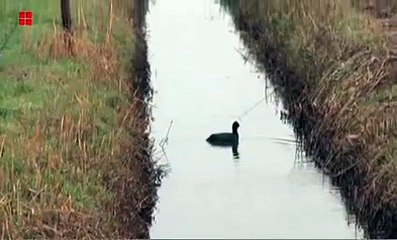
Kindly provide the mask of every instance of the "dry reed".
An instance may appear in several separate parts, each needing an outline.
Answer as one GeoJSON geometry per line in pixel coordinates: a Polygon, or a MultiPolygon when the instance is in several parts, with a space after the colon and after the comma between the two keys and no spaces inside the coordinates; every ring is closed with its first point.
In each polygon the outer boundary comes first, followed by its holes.
{"type": "Polygon", "coordinates": [[[370,17],[359,13],[350,2],[341,0],[327,1],[304,0],[300,1],[289,0],[271,1],[252,0],[248,1],[224,1],[234,15],[236,24],[242,32],[241,36],[259,63],[267,68],[274,84],[282,86],[284,90],[280,93],[286,101],[291,119],[295,126],[299,137],[303,138],[305,150],[316,159],[317,164],[323,168],[341,188],[361,223],[368,231],[369,237],[395,237],[395,229],[397,225],[397,167],[396,156],[397,110],[396,91],[391,91],[396,84],[395,79],[391,74],[391,60],[388,53],[390,45],[380,24],[370,17]]]}

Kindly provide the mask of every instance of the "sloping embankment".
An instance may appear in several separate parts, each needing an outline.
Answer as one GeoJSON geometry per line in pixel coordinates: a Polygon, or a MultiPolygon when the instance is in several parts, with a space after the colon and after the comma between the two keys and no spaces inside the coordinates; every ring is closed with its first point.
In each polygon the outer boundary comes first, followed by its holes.
{"type": "Polygon", "coordinates": [[[231,12],[242,39],[260,66],[265,68],[273,84],[282,98],[289,112],[289,119],[293,124],[307,154],[313,157],[317,165],[323,169],[341,189],[349,210],[353,211],[369,237],[397,238],[397,119],[396,82],[390,73],[390,61],[387,55],[387,41],[379,26],[373,21],[354,11],[347,1],[314,1],[310,0],[298,1],[289,0],[273,1],[260,1],[226,0],[221,3],[231,12]]]}
{"type": "Polygon", "coordinates": [[[149,102],[151,97],[150,75],[144,29],[144,21],[148,1],[98,1],[94,0],[72,1],[72,35],[64,35],[59,22],[59,1],[44,0],[39,3],[32,1],[18,2],[11,0],[0,1],[0,92],[0,239],[31,239],[35,238],[66,239],[92,239],[149,238],[149,230],[156,199],[156,188],[159,183],[159,174],[152,158],[152,143],[149,138],[150,110],[149,102]],[[22,9],[30,9],[34,14],[34,25],[30,27],[18,27],[15,16],[22,9]]]}
{"type": "Polygon", "coordinates": [[[132,133],[132,142],[127,142],[124,146],[127,150],[125,158],[128,167],[134,176],[130,176],[127,181],[113,186],[115,191],[119,194],[119,206],[116,214],[121,221],[124,228],[122,236],[129,238],[150,238],[149,229],[151,226],[153,218],[153,212],[157,199],[157,188],[160,184],[160,180],[162,172],[160,168],[156,167],[153,160],[153,143],[150,138],[151,109],[150,104],[152,97],[153,90],[150,83],[150,65],[148,61],[148,48],[146,38],[146,8],[149,1],[134,0],[134,10],[131,17],[134,19],[133,30],[135,41],[134,53],[132,63],[131,76],[129,84],[132,101],[131,109],[135,109],[131,119],[128,124],[130,133],[132,133]]]}

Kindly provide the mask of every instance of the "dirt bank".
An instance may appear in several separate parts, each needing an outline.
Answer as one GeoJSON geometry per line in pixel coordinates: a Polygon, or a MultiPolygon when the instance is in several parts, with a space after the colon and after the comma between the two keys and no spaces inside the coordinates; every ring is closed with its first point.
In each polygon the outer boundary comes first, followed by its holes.
{"type": "Polygon", "coordinates": [[[0,238],[28,239],[33,238],[106,238],[148,238],[153,209],[157,197],[156,188],[159,183],[159,171],[155,168],[152,153],[153,146],[149,136],[151,88],[144,25],[147,1],[73,1],[72,8],[73,37],[66,43],[60,24],[59,1],[45,0],[39,4],[32,2],[19,3],[9,0],[0,2],[0,122],[0,220],[0,238]],[[32,27],[17,27],[15,19],[20,9],[30,9],[34,15],[34,22],[32,27]]]}
{"type": "Polygon", "coordinates": [[[340,187],[349,210],[354,212],[370,238],[397,238],[397,202],[396,133],[397,127],[395,79],[391,77],[386,38],[375,22],[353,11],[347,1],[277,1],[226,1],[222,3],[232,14],[241,37],[260,67],[265,68],[288,110],[289,114],[288,120],[292,123],[305,151],[332,179],[334,184],[340,187]]]}
{"type": "Polygon", "coordinates": [[[151,108],[149,104],[152,99],[153,90],[150,84],[150,66],[148,60],[148,49],[146,39],[146,20],[145,22],[147,2],[139,0],[134,0],[134,11],[132,11],[134,42],[135,43],[133,55],[131,73],[129,83],[130,91],[132,99],[131,108],[135,110],[128,125],[128,129],[133,135],[132,142],[126,142],[124,146],[126,150],[125,161],[133,174],[134,178],[129,177],[121,181],[117,184],[113,186],[115,191],[118,192],[120,201],[117,214],[121,220],[125,228],[123,229],[122,236],[128,238],[149,238],[149,227],[151,226],[153,213],[157,199],[157,189],[160,185],[160,179],[162,172],[158,167],[156,167],[152,158],[153,152],[153,143],[150,138],[151,108]]]}

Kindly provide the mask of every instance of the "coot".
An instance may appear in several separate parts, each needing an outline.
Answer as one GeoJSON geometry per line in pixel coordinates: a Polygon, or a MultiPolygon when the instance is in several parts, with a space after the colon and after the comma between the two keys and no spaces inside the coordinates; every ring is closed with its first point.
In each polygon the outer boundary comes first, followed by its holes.
{"type": "Polygon", "coordinates": [[[209,143],[213,145],[226,146],[234,146],[238,145],[238,142],[239,138],[237,130],[239,127],[240,126],[238,122],[236,120],[232,125],[232,133],[218,133],[212,134],[205,140],[209,143]]]}

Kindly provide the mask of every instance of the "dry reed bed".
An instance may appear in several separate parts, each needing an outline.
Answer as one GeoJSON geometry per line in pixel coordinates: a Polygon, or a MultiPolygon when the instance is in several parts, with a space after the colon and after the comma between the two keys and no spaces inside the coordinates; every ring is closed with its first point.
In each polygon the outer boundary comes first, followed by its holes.
{"type": "Polygon", "coordinates": [[[241,33],[241,37],[260,66],[264,66],[269,73],[272,81],[285,101],[292,121],[307,153],[331,176],[335,184],[339,185],[349,205],[370,237],[396,237],[397,219],[397,170],[396,166],[397,102],[395,97],[397,92],[389,90],[396,84],[396,80],[390,73],[390,62],[387,49],[389,45],[381,27],[373,20],[356,12],[348,1],[339,0],[335,1],[295,0],[265,1],[254,0],[248,1],[223,1],[235,17],[235,22],[241,33]]]}
{"type": "MultiPolygon", "coordinates": [[[[148,84],[149,72],[145,49],[137,50],[144,42],[133,41],[132,15],[133,1],[128,2],[111,0],[102,2],[76,1],[74,13],[74,34],[67,40],[70,44],[65,44],[65,37],[54,20],[51,30],[41,32],[38,38],[25,38],[20,41],[21,48],[9,46],[10,51],[4,53],[5,57],[14,58],[11,54],[16,52],[35,61],[27,66],[18,66],[15,62],[1,66],[0,77],[12,78],[19,73],[14,70],[21,68],[32,83],[28,91],[42,102],[34,111],[17,106],[15,111],[24,113],[5,119],[11,122],[1,125],[0,155],[0,238],[86,238],[90,239],[105,238],[148,238],[152,214],[156,199],[156,186],[159,182],[159,173],[152,160],[152,144],[149,138],[150,110],[147,103],[150,99],[149,93],[142,91],[139,86],[148,84]],[[140,59],[135,55],[139,51],[140,59]]],[[[52,0],[42,2],[50,9],[59,7],[52,0]]],[[[22,31],[23,36],[32,35],[32,31],[28,29],[22,31]]],[[[20,95],[20,102],[25,101],[25,95],[20,95]]],[[[39,18],[35,24],[41,24],[39,18]]]]}

